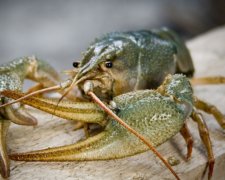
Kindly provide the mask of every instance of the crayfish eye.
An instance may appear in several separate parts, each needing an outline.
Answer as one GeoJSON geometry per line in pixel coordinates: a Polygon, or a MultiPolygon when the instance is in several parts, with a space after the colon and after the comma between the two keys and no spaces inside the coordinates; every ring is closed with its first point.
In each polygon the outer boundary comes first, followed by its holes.
{"type": "Polygon", "coordinates": [[[78,67],[80,63],[78,62],[73,62],[73,67],[76,68],[78,67]]]}
{"type": "Polygon", "coordinates": [[[105,61],[105,67],[108,68],[112,68],[113,67],[113,63],[111,61],[107,61],[106,63],[105,61]]]}

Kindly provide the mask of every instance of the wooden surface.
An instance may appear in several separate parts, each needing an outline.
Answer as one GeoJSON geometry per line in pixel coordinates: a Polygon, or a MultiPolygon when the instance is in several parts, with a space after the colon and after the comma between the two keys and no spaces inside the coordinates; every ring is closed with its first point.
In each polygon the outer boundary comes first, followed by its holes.
{"type": "MultiPolygon", "coordinates": [[[[51,163],[45,163],[19,162],[11,161],[11,175],[10,179],[14,180],[23,179],[23,180],[30,179],[129,179],[133,180],[154,179],[173,179],[172,175],[152,153],[150,151],[131,157],[118,160],[107,161],[51,163]]],[[[15,125],[11,125],[9,132],[8,139],[9,153],[21,152],[74,143],[84,135],[82,131],[73,131],[73,123],[69,121],[59,119],[48,114],[32,109],[31,112],[39,119],[39,124],[36,128],[15,125]]],[[[192,54],[196,68],[196,76],[215,75],[221,75],[225,76],[225,27],[223,27],[191,40],[188,44],[192,54]]],[[[199,137],[196,124],[189,120],[189,125],[194,138],[194,147],[192,157],[188,162],[185,161],[186,147],[183,138],[178,134],[169,141],[157,148],[161,152],[163,156],[167,158],[172,156],[181,161],[179,165],[174,166],[174,169],[182,179],[207,179],[207,172],[204,177],[207,159],[205,148],[201,142],[199,137]]],[[[206,120],[209,127],[215,155],[216,161],[213,179],[224,179],[225,175],[225,133],[214,120],[212,116],[204,114],[206,120]]],[[[214,85],[212,86],[199,86],[194,88],[197,96],[217,106],[225,115],[225,85],[214,85]]]]}

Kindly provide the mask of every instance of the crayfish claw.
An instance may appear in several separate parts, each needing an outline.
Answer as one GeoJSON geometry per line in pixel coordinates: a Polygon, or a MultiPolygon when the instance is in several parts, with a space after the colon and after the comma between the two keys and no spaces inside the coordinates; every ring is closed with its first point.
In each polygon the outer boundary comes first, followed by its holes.
{"type": "Polygon", "coordinates": [[[37,119],[27,112],[27,110],[23,107],[25,106],[17,106],[17,104],[12,104],[11,106],[7,106],[5,109],[5,111],[6,111],[9,118],[13,122],[16,124],[22,125],[33,126],[37,125],[37,119]]]}
{"type": "Polygon", "coordinates": [[[5,178],[9,177],[10,173],[9,161],[7,153],[6,142],[6,137],[8,129],[10,123],[9,120],[6,120],[0,119],[0,141],[1,139],[0,144],[0,172],[3,178],[5,178]]]}

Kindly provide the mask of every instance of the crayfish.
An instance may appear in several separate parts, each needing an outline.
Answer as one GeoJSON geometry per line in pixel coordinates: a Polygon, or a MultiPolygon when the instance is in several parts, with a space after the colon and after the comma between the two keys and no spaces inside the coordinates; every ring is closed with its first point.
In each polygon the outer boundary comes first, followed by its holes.
{"type": "MultiPolygon", "coordinates": [[[[186,120],[190,117],[197,122],[202,140],[207,149],[209,166],[209,178],[212,176],[214,161],[210,138],[207,132],[207,128],[203,119],[196,109],[202,110],[214,115],[219,124],[224,128],[225,126],[225,119],[219,110],[194,96],[188,79],[182,75],[171,75],[169,74],[181,73],[190,77],[194,74],[194,69],[190,54],[182,40],[173,32],[167,29],[161,29],[159,30],[130,32],[122,33],[110,33],[98,39],[89,47],[80,63],[75,61],[73,64],[75,68],[68,73],[73,77],[62,84],[25,95],[19,92],[3,91],[1,94],[7,97],[17,99],[23,103],[27,104],[55,115],[67,119],[75,120],[84,123],[94,123],[105,127],[102,132],[85,140],[72,145],[19,154],[10,155],[10,158],[15,160],[36,161],[62,161],[85,160],[100,160],[121,158],[133,155],[147,150],[148,141],[154,146],[158,146],[169,139],[179,131],[186,141],[188,149],[187,158],[190,158],[192,150],[192,139],[186,124],[186,120]],[[64,88],[68,88],[65,92],[60,100],[50,99],[46,99],[32,96],[40,92],[45,92],[64,88]],[[63,99],[74,86],[78,87],[81,102],[75,102],[63,99]],[[120,118],[125,123],[124,127],[120,126],[114,119],[120,118]],[[143,140],[144,144],[130,133],[131,132],[143,140]],[[94,103],[88,101],[91,97],[101,108],[94,103]],[[106,103],[105,104],[100,101],[97,96],[106,103]],[[156,89],[154,90],[143,90],[145,89],[156,89]],[[126,129],[131,129],[129,133],[126,129]],[[106,112],[101,109],[102,107],[106,112]]],[[[200,83],[215,82],[220,83],[223,78],[219,79],[215,78],[201,78],[200,83]]],[[[152,147],[153,152],[157,153],[152,147]]],[[[177,178],[179,177],[174,173],[177,178]]]]}
{"type": "MultiPolygon", "coordinates": [[[[18,58],[7,64],[0,66],[0,91],[7,90],[14,90],[21,91],[23,86],[24,79],[29,79],[38,82],[38,83],[35,87],[31,88],[28,92],[30,92],[47,87],[56,85],[60,79],[57,72],[48,64],[44,61],[38,59],[34,57],[25,57],[21,58],[18,58]]],[[[26,125],[33,126],[38,124],[36,118],[29,114],[23,105],[14,104],[6,107],[0,111],[0,129],[1,135],[0,133],[1,138],[0,147],[0,172],[3,177],[8,177],[10,172],[9,163],[6,147],[6,137],[10,121],[17,124],[22,125],[26,125]]],[[[1,97],[1,103],[5,103],[10,102],[10,99],[5,97],[1,97]]]]}

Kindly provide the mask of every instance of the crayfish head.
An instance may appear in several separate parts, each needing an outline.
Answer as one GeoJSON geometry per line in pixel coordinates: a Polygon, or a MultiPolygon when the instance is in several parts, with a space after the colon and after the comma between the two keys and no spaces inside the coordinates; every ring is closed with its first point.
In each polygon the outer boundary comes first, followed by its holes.
{"type": "Polygon", "coordinates": [[[109,34],[110,37],[99,39],[93,44],[91,45],[85,53],[83,58],[79,64],[76,63],[74,64],[78,70],[78,73],[74,77],[74,81],[81,91],[83,91],[84,84],[87,82],[93,84],[93,92],[101,99],[107,100],[111,100],[115,96],[134,90],[135,85],[137,81],[137,62],[134,60],[138,59],[138,49],[136,48],[136,44],[132,43],[131,40],[120,36],[120,34],[109,34]]]}
{"type": "Polygon", "coordinates": [[[101,72],[97,70],[90,73],[89,73],[86,75],[85,75],[76,82],[78,82],[77,86],[81,93],[84,98],[88,98],[90,97],[86,95],[88,91],[92,91],[93,92],[101,99],[105,101],[108,101],[112,99],[113,93],[112,89],[114,81],[111,76],[107,73],[105,72],[101,72]]]}
{"type": "Polygon", "coordinates": [[[84,86],[86,82],[94,84],[92,89],[95,94],[101,99],[106,101],[110,101],[113,97],[126,92],[133,90],[136,82],[136,72],[132,70],[137,68],[132,68],[132,66],[136,66],[131,63],[127,63],[127,58],[132,57],[124,55],[126,49],[125,49],[128,44],[120,40],[115,41],[104,43],[98,43],[91,46],[88,50],[79,64],[75,63],[77,70],[78,68],[78,73],[74,77],[74,84],[76,84],[84,95],[85,96],[84,90],[84,86]]]}

